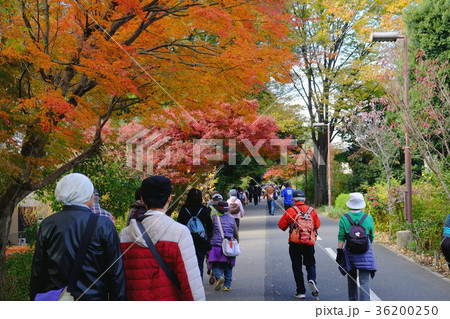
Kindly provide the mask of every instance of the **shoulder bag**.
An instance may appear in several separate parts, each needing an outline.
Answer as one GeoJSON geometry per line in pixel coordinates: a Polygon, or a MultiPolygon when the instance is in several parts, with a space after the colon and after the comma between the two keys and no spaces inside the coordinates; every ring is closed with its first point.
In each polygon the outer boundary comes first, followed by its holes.
{"type": "Polygon", "coordinates": [[[220,219],[220,216],[216,216],[221,234],[222,240],[222,251],[225,256],[230,257],[235,257],[240,255],[240,249],[239,242],[234,238],[229,239],[225,237],[224,238],[224,234],[220,219]]]}
{"type": "Polygon", "coordinates": [[[138,226],[147,245],[151,253],[157,261],[159,265],[166,275],[171,281],[174,285],[179,291],[181,294],[181,290],[179,281],[175,274],[166,264],[154,245],[144,227],[141,222],[142,221],[136,220],[138,226]]]}

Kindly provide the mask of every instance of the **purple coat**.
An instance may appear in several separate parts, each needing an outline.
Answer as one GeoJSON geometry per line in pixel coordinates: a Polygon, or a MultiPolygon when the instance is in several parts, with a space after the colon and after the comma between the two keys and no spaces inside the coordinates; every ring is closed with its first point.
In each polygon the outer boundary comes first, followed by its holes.
{"type": "Polygon", "coordinates": [[[345,258],[342,266],[347,272],[353,269],[359,269],[370,270],[374,272],[376,271],[375,261],[372,249],[372,245],[369,240],[369,248],[366,253],[360,254],[354,254],[349,252],[345,246],[343,250],[345,258]]]}
{"type": "MultiPolygon", "coordinates": [[[[226,214],[220,216],[220,219],[222,227],[224,234],[225,237],[229,237],[234,238],[235,219],[228,214],[230,213],[226,213],[226,214]]],[[[222,238],[217,219],[220,215],[216,215],[212,217],[214,222],[213,234],[211,238],[210,242],[212,246],[217,246],[221,247],[222,239],[222,238]]]]}
{"type": "MultiPolygon", "coordinates": [[[[209,251],[208,258],[208,262],[225,262],[229,263],[231,267],[235,267],[236,257],[228,257],[223,255],[221,246],[222,238],[217,219],[220,215],[214,215],[213,218],[214,223],[213,234],[210,242],[213,248],[209,251]]],[[[234,237],[235,223],[235,219],[227,213],[219,217],[223,228],[224,236],[229,237],[234,237]]]]}

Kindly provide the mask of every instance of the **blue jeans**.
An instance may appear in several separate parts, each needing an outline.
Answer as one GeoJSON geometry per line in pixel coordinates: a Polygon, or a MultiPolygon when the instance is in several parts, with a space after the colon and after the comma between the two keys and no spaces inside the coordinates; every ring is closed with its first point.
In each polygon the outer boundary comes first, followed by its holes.
{"type": "Polygon", "coordinates": [[[268,208],[270,216],[271,215],[273,215],[275,210],[275,201],[273,200],[267,200],[268,208]]]}
{"type": "Polygon", "coordinates": [[[220,277],[224,277],[225,281],[224,283],[224,287],[231,288],[232,276],[232,268],[229,263],[225,262],[213,262],[212,269],[213,276],[218,280],[220,277]]]}
{"type": "Polygon", "coordinates": [[[307,273],[307,281],[312,280],[316,283],[316,273],[315,258],[314,256],[315,250],[313,245],[302,245],[293,243],[289,243],[289,253],[291,260],[294,277],[296,284],[296,292],[304,295],[306,291],[302,269],[303,264],[304,265],[307,273]]]}
{"type": "Polygon", "coordinates": [[[353,269],[348,272],[347,278],[348,286],[348,291],[349,301],[370,301],[370,286],[369,284],[370,270],[358,269],[353,269]],[[360,287],[359,288],[359,298],[358,295],[358,291],[357,278],[359,278],[360,287]]]}

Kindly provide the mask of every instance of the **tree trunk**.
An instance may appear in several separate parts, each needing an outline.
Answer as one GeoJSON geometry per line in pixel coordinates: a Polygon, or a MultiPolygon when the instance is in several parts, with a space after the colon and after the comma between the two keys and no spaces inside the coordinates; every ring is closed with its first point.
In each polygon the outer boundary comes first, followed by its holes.
{"type": "Polygon", "coordinates": [[[313,169],[314,183],[314,206],[319,207],[327,203],[327,153],[328,149],[327,140],[327,135],[325,134],[319,133],[317,141],[315,144],[314,157],[312,164],[313,169]]]}
{"type": "Polygon", "coordinates": [[[4,300],[4,285],[5,275],[4,273],[6,257],[5,255],[6,251],[6,247],[9,235],[11,225],[12,217],[14,210],[20,201],[26,197],[30,192],[23,190],[24,184],[17,184],[9,187],[6,191],[0,198],[0,300],[4,300]]]}

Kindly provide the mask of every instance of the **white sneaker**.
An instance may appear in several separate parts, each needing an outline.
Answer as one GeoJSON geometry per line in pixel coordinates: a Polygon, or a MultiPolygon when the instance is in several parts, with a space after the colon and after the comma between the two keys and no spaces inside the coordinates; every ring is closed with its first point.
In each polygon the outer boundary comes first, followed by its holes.
{"type": "Polygon", "coordinates": [[[306,297],[306,295],[304,294],[296,293],[298,294],[294,294],[294,298],[301,299],[305,299],[306,297]]]}
{"type": "Polygon", "coordinates": [[[309,280],[308,282],[309,288],[310,286],[312,296],[317,297],[319,293],[318,289],[314,281],[313,280],[309,280]]]}

